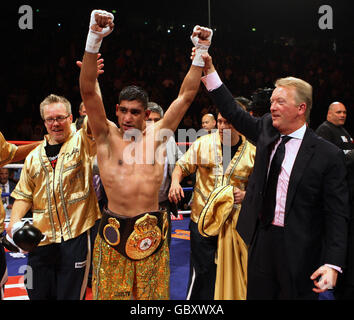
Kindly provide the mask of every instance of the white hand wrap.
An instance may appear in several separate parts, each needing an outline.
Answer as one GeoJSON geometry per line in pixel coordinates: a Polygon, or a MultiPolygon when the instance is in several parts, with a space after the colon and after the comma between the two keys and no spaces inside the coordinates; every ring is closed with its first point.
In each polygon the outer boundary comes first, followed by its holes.
{"type": "Polygon", "coordinates": [[[86,44],[85,51],[91,53],[98,53],[102,42],[103,38],[110,34],[113,30],[108,26],[102,29],[102,31],[95,31],[92,27],[97,24],[95,17],[96,14],[103,14],[108,16],[112,18],[113,22],[114,18],[113,14],[103,10],[93,10],[91,13],[90,23],[89,28],[89,32],[87,38],[86,44]]]}
{"type": "Polygon", "coordinates": [[[196,49],[195,52],[195,56],[193,60],[192,65],[198,66],[200,67],[204,67],[205,65],[204,61],[202,57],[202,54],[207,52],[210,46],[213,33],[211,29],[203,27],[201,27],[198,25],[196,25],[193,30],[193,33],[197,31],[198,28],[210,32],[210,34],[207,39],[210,43],[209,45],[202,44],[200,43],[200,39],[197,34],[194,38],[192,33],[191,38],[191,40],[194,45],[196,49]]]}

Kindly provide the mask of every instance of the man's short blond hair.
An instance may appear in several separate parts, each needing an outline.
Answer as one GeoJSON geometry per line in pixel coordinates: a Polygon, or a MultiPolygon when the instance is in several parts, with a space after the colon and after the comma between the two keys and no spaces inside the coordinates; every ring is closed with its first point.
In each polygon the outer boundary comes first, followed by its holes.
{"type": "Polygon", "coordinates": [[[307,82],[301,79],[293,77],[285,77],[287,78],[282,78],[278,79],[275,83],[275,87],[291,87],[295,88],[295,100],[296,104],[306,103],[306,112],[305,114],[308,121],[310,114],[312,106],[312,95],[313,90],[311,85],[307,82]]]}
{"type": "Polygon", "coordinates": [[[66,109],[66,110],[69,115],[72,113],[71,108],[71,104],[65,97],[56,95],[55,94],[51,94],[48,96],[41,102],[40,107],[40,114],[43,120],[44,120],[44,107],[53,103],[63,103],[66,109]]]}

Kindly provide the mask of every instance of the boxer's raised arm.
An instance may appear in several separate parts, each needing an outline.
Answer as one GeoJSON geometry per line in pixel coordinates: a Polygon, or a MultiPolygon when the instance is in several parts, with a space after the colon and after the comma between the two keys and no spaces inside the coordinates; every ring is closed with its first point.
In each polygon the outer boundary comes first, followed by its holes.
{"type": "Polygon", "coordinates": [[[193,101],[199,89],[200,85],[200,81],[202,72],[202,68],[192,65],[189,70],[181,86],[178,96],[172,103],[166,112],[164,118],[160,122],[161,128],[168,129],[175,131],[186,112],[193,101]]]}
{"type": "Polygon", "coordinates": [[[87,113],[90,127],[95,138],[98,141],[106,138],[109,131],[108,123],[97,79],[98,74],[97,69],[97,64],[98,52],[103,38],[112,32],[114,24],[113,23],[113,14],[100,10],[94,10],[91,14],[90,26],[80,73],[80,91],[87,113]]]}
{"type": "Polygon", "coordinates": [[[212,30],[204,27],[196,26],[191,37],[192,41],[196,48],[196,55],[188,72],[182,83],[178,96],[171,104],[161,122],[161,127],[175,131],[186,112],[193,101],[199,89],[201,77],[204,65],[204,61],[201,57],[202,54],[207,51],[211,43],[212,34],[212,30]]]}
{"type": "Polygon", "coordinates": [[[94,54],[85,52],[83,59],[80,75],[80,88],[81,96],[85,106],[91,131],[96,140],[98,140],[104,137],[108,134],[108,125],[105,111],[99,87],[97,79],[97,71],[96,64],[97,54],[94,54]]]}

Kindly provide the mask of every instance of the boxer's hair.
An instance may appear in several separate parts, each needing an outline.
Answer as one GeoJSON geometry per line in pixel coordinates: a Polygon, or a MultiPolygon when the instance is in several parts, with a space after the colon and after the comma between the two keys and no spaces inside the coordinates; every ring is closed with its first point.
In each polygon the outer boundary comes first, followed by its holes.
{"type": "Polygon", "coordinates": [[[287,78],[282,78],[278,79],[275,83],[275,87],[291,87],[295,88],[295,101],[297,104],[306,103],[306,111],[305,113],[306,119],[309,119],[310,111],[311,113],[312,101],[312,87],[310,84],[303,80],[298,78],[292,77],[285,77],[287,78]]]}
{"type": "Polygon", "coordinates": [[[146,91],[140,87],[138,86],[132,85],[124,88],[122,90],[119,95],[119,104],[124,100],[131,101],[136,100],[140,102],[143,106],[146,111],[148,104],[148,95],[146,91]]]}
{"type": "Polygon", "coordinates": [[[69,115],[72,113],[71,108],[71,104],[65,97],[56,95],[55,94],[51,94],[48,96],[41,102],[40,107],[40,114],[43,120],[44,120],[44,107],[50,104],[55,103],[61,103],[65,106],[66,110],[69,115]]]}

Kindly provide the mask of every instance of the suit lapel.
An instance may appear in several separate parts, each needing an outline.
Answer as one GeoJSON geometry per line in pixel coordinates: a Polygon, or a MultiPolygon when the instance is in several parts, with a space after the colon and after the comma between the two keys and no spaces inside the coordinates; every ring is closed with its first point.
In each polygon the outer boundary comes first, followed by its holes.
{"type": "Polygon", "coordinates": [[[308,164],[313,155],[315,148],[315,141],[313,138],[313,134],[311,130],[307,128],[301,145],[295,160],[294,165],[292,169],[288,186],[286,204],[285,211],[286,215],[285,216],[285,220],[288,217],[293,200],[296,193],[296,190],[305,170],[308,166],[308,164]]]}

